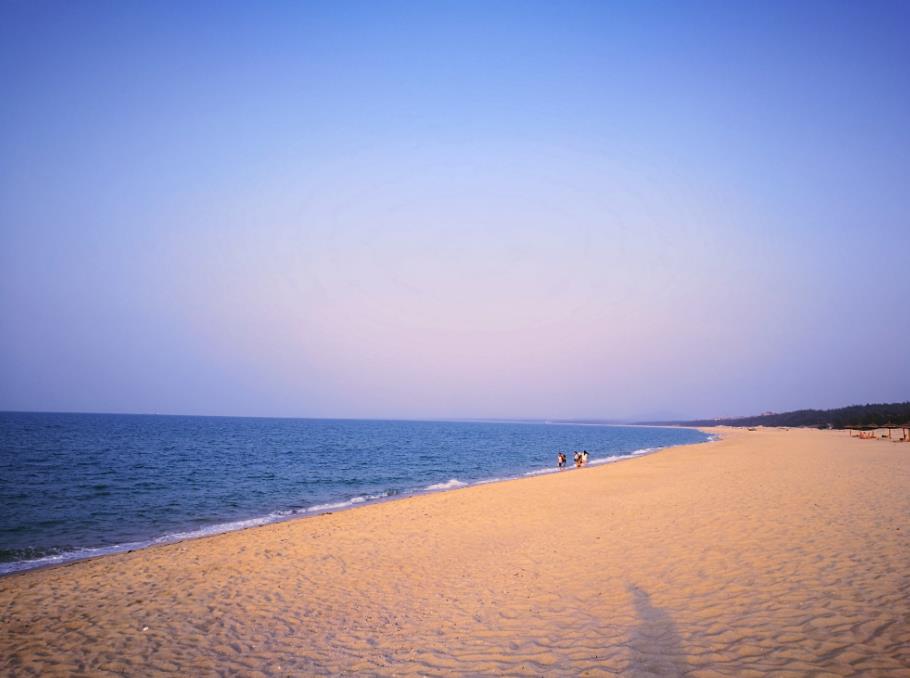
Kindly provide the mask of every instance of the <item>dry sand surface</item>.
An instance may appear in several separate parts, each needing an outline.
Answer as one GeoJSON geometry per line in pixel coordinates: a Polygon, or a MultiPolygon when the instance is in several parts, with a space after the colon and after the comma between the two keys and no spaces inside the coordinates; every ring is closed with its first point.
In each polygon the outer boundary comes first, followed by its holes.
{"type": "Polygon", "coordinates": [[[910,676],[910,445],[852,439],[844,433],[795,430],[724,431],[721,442],[676,448],[628,462],[429,495],[0,578],[0,673],[7,675],[149,675],[159,672],[199,675],[424,674],[666,675],[843,675],[910,676]]]}

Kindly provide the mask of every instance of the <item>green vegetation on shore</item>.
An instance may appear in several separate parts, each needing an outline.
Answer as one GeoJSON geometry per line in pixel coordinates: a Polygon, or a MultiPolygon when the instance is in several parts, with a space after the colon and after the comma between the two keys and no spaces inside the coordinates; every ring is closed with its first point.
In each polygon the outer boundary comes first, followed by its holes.
{"type": "Polygon", "coordinates": [[[910,401],[900,403],[890,403],[855,405],[835,409],[823,410],[806,409],[782,413],[768,413],[755,416],[721,419],[708,419],[687,421],[661,422],[667,424],[682,424],[696,426],[708,426],[717,425],[740,426],[827,427],[838,429],[853,428],[869,428],[889,426],[910,426],[910,401]]]}

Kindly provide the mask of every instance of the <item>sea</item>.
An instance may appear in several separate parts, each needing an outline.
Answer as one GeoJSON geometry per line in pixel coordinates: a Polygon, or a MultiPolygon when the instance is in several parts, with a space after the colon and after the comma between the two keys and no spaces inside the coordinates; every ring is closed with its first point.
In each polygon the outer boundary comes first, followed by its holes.
{"type": "Polygon", "coordinates": [[[43,413],[0,413],[0,574],[360,506],[375,502],[556,471],[556,451],[565,451],[571,468],[574,450],[588,450],[591,466],[626,459],[671,446],[711,440],[711,435],[694,429],[532,422],[455,421],[401,421],[43,413]]]}

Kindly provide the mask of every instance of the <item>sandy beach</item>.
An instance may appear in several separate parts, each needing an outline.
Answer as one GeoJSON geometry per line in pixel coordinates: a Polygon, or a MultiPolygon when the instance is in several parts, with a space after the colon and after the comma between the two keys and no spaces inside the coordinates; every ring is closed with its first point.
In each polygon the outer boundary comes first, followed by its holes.
{"type": "Polygon", "coordinates": [[[148,675],[173,671],[182,675],[451,674],[760,676],[765,674],[910,676],[910,445],[854,439],[842,432],[720,429],[722,441],[673,449],[615,464],[428,495],[0,578],[0,673],[7,675],[148,675]]]}

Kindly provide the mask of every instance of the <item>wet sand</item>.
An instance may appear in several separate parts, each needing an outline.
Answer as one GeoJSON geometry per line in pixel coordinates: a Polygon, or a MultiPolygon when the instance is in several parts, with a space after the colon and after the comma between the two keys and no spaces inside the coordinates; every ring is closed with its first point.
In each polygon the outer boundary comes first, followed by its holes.
{"type": "Polygon", "coordinates": [[[857,440],[837,431],[722,430],[721,442],[675,448],[630,461],[428,495],[0,578],[0,673],[7,675],[151,675],[156,673],[272,675],[355,674],[435,675],[474,674],[761,676],[851,675],[910,676],[910,444],[857,440]]]}

